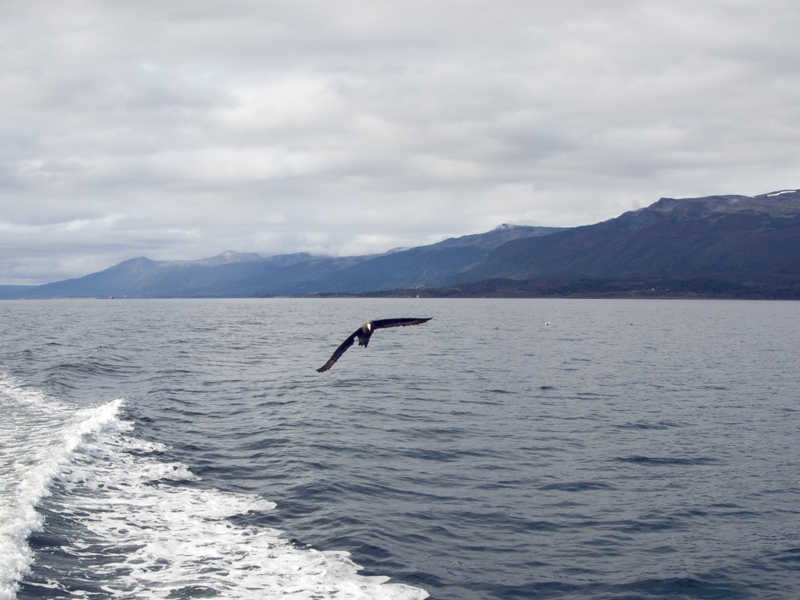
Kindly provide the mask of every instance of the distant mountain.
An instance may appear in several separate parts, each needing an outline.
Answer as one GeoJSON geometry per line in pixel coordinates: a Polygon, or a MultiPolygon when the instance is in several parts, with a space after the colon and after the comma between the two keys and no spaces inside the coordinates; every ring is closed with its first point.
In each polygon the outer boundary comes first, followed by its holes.
{"type": "Polygon", "coordinates": [[[35,288],[37,286],[19,285],[0,285],[0,298],[18,297],[23,294],[28,290],[35,288]]]}
{"type": "Polygon", "coordinates": [[[736,279],[791,276],[800,275],[800,192],[793,190],[755,196],[717,196],[683,199],[663,198],[649,207],[625,213],[619,217],[593,225],[573,228],[542,237],[513,240],[499,247],[480,260],[443,281],[443,285],[457,285],[495,279],[529,280],[557,276],[573,276],[611,278],[642,276],[681,279],[704,277],[736,279]]]}
{"type": "Polygon", "coordinates": [[[300,253],[267,257],[233,252],[202,260],[157,262],[141,257],[81,278],[32,287],[0,286],[0,297],[244,297],[281,295],[336,294],[526,297],[704,297],[800,299],[800,191],[786,190],[752,197],[732,195],[682,199],[663,198],[652,205],[597,224],[573,228],[502,226],[489,232],[450,239],[434,244],[373,255],[337,258],[300,253]]]}
{"type": "Polygon", "coordinates": [[[250,296],[262,294],[270,281],[286,269],[296,265],[304,265],[297,270],[303,272],[314,271],[314,266],[323,265],[322,274],[356,263],[367,258],[337,259],[326,257],[318,258],[306,253],[262,257],[256,254],[229,252],[214,257],[192,261],[154,261],[144,257],[127,260],[108,269],[79,278],[47,284],[24,290],[21,295],[28,298],[65,297],[209,297],[250,296]]]}
{"type": "Polygon", "coordinates": [[[513,240],[547,236],[563,230],[563,228],[512,226],[504,224],[490,232],[449,239],[433,244],[385,254],[340,270],[328,276],[293,287],[291,293],[356,293],[375,290],[386,290],[398,288],[419,288],[436,285],[461,270],[481,260],[491,251],[513,240]]]}
{"type": "Polygon", "coordinates": [[[108,269],[79,278],[35,286],[4,286],[7,290],[0,288],[0,297],[50,298],[63,297],[243,297],[316,293],[349,293],[375,289],[391,289],[397,287],[420,287],[434,283],[481,259],[492,250],[511,240],[554,233],[562,229],[504,225],[490,232],[450,239],[432,245],[404,250],[396,249],[385,254],[337,258],[300,253],[265,257],[251,253],[226,252],[214,257],[190,261],[154,261],[144,257],[130,259],[108,269]]]}

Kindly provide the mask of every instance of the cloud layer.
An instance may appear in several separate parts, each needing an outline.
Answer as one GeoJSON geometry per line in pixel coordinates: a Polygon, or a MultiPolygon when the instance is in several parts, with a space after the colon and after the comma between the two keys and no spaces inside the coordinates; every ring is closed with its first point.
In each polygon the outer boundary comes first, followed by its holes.
{"type": "Polygon", "coordinates": [[[491,229],[502,222],[565,226],[593,223],[668,196],[676,197],[726,193],[754,194],[798,186],[800,126],[800,4],[788,1],[588,1],[445,0],[396,2],[352,0],[113,2],[67,0],[59,2],[7,1],[0,10],[0,243],[0,283],[36,283],[79,276],[143,254],[155,259],[200,258],[229,249],[267,254],[306,251],[343,255],[383,251],[491,229]]]}

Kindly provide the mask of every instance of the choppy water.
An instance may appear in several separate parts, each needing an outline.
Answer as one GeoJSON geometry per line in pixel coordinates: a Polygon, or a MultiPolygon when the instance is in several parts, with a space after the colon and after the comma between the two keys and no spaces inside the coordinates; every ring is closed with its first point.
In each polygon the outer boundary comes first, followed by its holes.
{"type": "Polygon", "coordinates": [[[798,598],[800,589],[800,304],[758,302],[515,300],[268,300],[60,301],[0,301],[0,600],[43,598],[430,598],[445,600],[516,598],[798,598]],[[328,374],[314,372],[365,317],[433,316],[426,325],[376,332],[368,349],[353,347],[328,374]]]}

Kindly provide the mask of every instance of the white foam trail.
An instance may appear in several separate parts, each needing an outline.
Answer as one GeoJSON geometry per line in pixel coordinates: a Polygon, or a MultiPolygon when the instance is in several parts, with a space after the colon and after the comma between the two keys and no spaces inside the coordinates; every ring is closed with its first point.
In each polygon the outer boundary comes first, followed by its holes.
{"type": "Polygon", "coordinates": [[[145,443],[125,434],[123,422],[115,431],[110,426],[86,442],[58,482],[68,490],[62,514],[73,517],[88,533],[69,550],[85,561],[103,557],[93,569],[93,580],[104,579],[103,590],[112,598],[160,598],[216,594],[227,599],[263,599],[290,596],[300,599],[397,599],[420,600],[429,596],[425,591],[400,584],[386,584],[387,577],[362,577],[346,553],[297,548],[280,536],[282,532],[269,528],[235,524],[229,517],[272,510],[275,505],[256,496],[201,489],[191,483],[196,479],[181,463],[157,461],[162,446],[145,443]]]}
{"type": "MultiPolygon", "coordinates": [[[[421,600],[429,596],[426,591],[401,584],[387,583],[388,577],[362,577],[346,552],[323,552],[297,547],[281,537],[281,532],[267,527],[244,525],[230,518],[274,509],[274,504],[255,496],[199,488],[196,477],[181,463],[164,461],[164,446],[143,441],[131,435],[132,425],[117,418],[118,400],[97,408],[79,411],[79,416],[62,428],[61,441],[44,450],[31,471],[22,478],[17,495],[20,501],[8,541],[18,558],[7,563],[0,600],[13,600],[17,580],[26,572],[32,556],[24,540],[42,523],[34,507],[51,486],[59,514],[76,526],[67,553],[75,558],[75,571],[69,574],[72,592],[58,580],[42,584],[62,596],[73,596],[79,580],[100,584],[105,598],[154,598],[215,596],[230,599],[268,599],[272,598],[374,600],[421,600]]],[[[10,394],[18,396],[25,391],[17,387],[10,394]]]]}
{"type": "Polygon", "coordinates": [[[28,570],[33,555],[26,542],[31,532],[41,529],[42,519],[34,508],[47,493],[49,484],[80,443],[84,435],[98,430],[115,417],[121,401],[115,400],[99,407],[77,410],[46,396],[39,391],[24,387],[7,375],[0,374],[0,409],[4,417],[0,421],[0,447],[3,459],[0,463],[0,600],[11,600],[15,598],[19,580],[28,570]]]}

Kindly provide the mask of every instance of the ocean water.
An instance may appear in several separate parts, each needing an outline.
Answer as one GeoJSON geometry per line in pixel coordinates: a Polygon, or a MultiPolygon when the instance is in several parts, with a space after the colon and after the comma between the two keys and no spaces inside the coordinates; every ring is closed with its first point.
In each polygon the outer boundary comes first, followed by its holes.
{"type": "Polygon", "coordinates": [[[800,597],[800,303],[706,301],[295,299],[252,300],[81,300],[0,301],[0,600],[52,598],[420,599],[623,598],[787,599],[800,597]],[[327,374],[314,372],[362,320],[402,316],[435,317],[422,326],[376,331],[367,350],[354,345],[327,374]]]}

